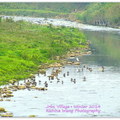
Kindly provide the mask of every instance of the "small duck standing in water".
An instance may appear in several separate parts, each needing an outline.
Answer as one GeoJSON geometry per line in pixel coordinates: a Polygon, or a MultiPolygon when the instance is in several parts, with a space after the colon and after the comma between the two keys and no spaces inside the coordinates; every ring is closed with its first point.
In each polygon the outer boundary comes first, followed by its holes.
{"type": "Polygon", "coordinates": [[[41,84],[41,80],[39,80],[39,86],[41,84]]]}
{"type": "Polygon", "coordinates": [[[65,73],[63,75],[65,78],[65,73]]]}
{"type": "Polygon", "coordinates": [[[76,83],[76,79],[74,79],[73,83],[74,81],[74,85],[76,83]]]}
{"type": "Polygon", "coordinates": [[[88,69],[91,73],[93,71],[92,68],[88,68],[88,69]]]}
{"type": "Polygon", "coordinates": [[[57,77],[56,76],[57,82],[58,84],[60,81],[61,80],[57,77]]]}
{"type": "Polygon", "coordinates": [[[48,87],[48,84],[46,80],[44,84],[45,84],[45,87],[48,87]]]}
{"type": "Polygon", "coordinates": [[[104,72],[104,66],[102,66],[99,70],[99,71],[104,72]]]}
{"type": "Polygon", "coordinates": [[[84,81],[86,81],[86,77],[84,75],[83,80],[84,81]]]}
{"type": "Polygon", "coordinates": [[[67,76],[69,76],[69,71],[67,71],[67,76]]]}
{"type": "Polygon", "coordinates": [[[73,78],[71,78],[71,82],[73,82],[73,78]]]}
{"type": "Polygon", "coordinates": [[[102,66],[102,72],[104,72],[104,66],[102,66]]]}
{"type": "Polygon", "coordinates": [[[77,72],[80,72],[80,70],[79,68],[77,72]]]}

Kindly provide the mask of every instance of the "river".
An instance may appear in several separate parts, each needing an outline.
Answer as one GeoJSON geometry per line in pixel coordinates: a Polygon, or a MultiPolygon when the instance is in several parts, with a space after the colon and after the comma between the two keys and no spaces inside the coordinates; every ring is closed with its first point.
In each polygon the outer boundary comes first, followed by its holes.
{"type": "MultiPolygon", "coordinates": [[[[59,25],[78,28],[85,33],[87,39],[91,42],[90,46],[92,51],[92,55],[79,56],[77,57],[80,61],[81,64],[79,66],[73,65],[66,65],[62,67],[62,71],[59,75],[60,82],[58,84],[56,78],[51,84],[47,77],[52,72],[52,68],[47,69],[47,76],[39,75],[41,76],[36,75],[37,84],[40,79],[42,81],[40,86],[44,86],[44,81],[48,81],[48,91],[26,90],[20,90],[13,93],[15,95],[11,99],[11,101],[0,101],[0,106],[5,108],[8,111],[13,113],[15,117],[27,117],[30,115],[36,115],[36,117],[120,117],[120,92],[119,94],[120,88],[120,52],[119,54],[120,48],[120,29],[115,29],[113,28],[96,26],[80,24],[80,23],[56,19],[33,18],[27,17],[14,17],[13,16],[14,20],[19,20],[23,19],[37,24],[45,24],[50,23],[59,26],[59,25]],[[86,66],[92,68],[92,72],[86,69],[86,66]],[[71,82],[71,78],[76,79],[76,83],[71,82]],[[62,75],[67,73],[69,70],[69,75],[65,77],[62,75]],[[101,71],[101,66],[104,66],[104,72],[101,71]],[[83,81],[84,76],[86,79],[86,81],[83,81]],[[61,81],[65,82],[62,85],[61,81]],[[50,109],[46,108],[48,105],[50,109]],[[88,108],[81,108],[85,106],[88,108]],[[61,107],[57,106],[61,105],[61,107]],[[83,67],[83,72],[82,70],[83,67]]],[[[77,59],[75,58],[70,58],[71,61],[77,59]]],[[[23,83],[23,81],[20,82],[23,83]]]]}

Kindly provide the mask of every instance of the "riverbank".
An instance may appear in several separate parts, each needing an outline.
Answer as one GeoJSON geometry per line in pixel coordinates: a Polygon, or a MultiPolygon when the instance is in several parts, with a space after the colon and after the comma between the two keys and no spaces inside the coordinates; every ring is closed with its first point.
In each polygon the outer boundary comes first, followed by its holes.
{"type": "MultiPolygon", "coordinates": [[[[119,110],[119,102],[115,102],[118,101],[119,95],[116,91],[119,91],[120,87],[119,85],[120,61],[119,48],[119,42],[120,44],[118,31],[112,29],[102,27],[98,28],[86,25],[83,31],[89,41],[91,41],[92,55],[87,55],[76,57],[73,56],[78,54],[76,48],[76,54],[73,54],[72,51],[75,51],[74,48],[70,50],[71,54],[67,53],[70,55],[70,62],[66,65],[62,67],[58,68],[50,68],[46,69],[46,75],[42,74],[34,74],[35,78],[34,79],[38,86],[26,89],[25,90],[25,84],[28,80],[33,81],[30,79],[23,79],[19,81],[19,88],[17,81],[14,85],[8,84],[10,85],[1,86],[1,88],[4,87],[4,95],[12,92],[13,97],[7,98],[1,98],[0,104],[1,110],[5,111],[9,111],[10,114],[7,112],[3,114],[1,112],[1,116],[6,116],[23,117],[62,117],[120,117],[119,110]],[[65,105],[71,106],[86,105],[91,106],[96,104],[101,106],[100,110],[102,111],[99,114],[95,113],[88,114],[86,113],[76,113],[72,114],[67,112],[63,113],[57,113],[53,112],[53,113],[46,112],[46,107],[50,105],[62,105],[67,106],[65,105]],[[57,70],[57,69],[61,71],[58,75],[58,77],[53,79],[49,80],[48,76],[52,73],[57,70]],[[49,83],[48,84],[48,91],[37,90],[45,87],[45,82],[49,83]],[[74,65],[73,62],[79,60],[80,65],[74,65]],[[104,67],[104,72],[100,70],[103,65],[104,67]],[[8,87],[12,86],[16,87],[15,89],[8,88],[8,87]],[[109,112],[109,110],[110,109],[113,111],[109,112]],[[67,65],[71,63],[73,65],[67,65]],[[24,89],[20,89],[21,86],[24,89]],[[110,104],[114,102],[116,104],[110,104]],[[7,86],[8,90],[6,91],[7,86]]],[[[28,19],[33,23],[39,19],[28,19]]],[[[68,24],[64,23],[64,26],[66,26],[70,23],[67,20],[68,24]]],[[[76,25],[80,30],[81,25],[76,25]]],[[[59,59],[59,56],[56,56],[56,59],[59,59]]],[[[57,25],[60,23],[56,20],[57,25]]],[[[73,27],[73,22],[70,26],[73,27]]],[[[62,56],[67,58],[67,55],[62,56]]],[[[31,33],[32,31],[34,29],[31,29],[31,33]]],[[[37,72],[38,67],[36,67],[37,72]]],[[[42,66],[37,65],[40,67],[42,66]]],[[[10,41],[9,44],[10,46],[10,41]]],[[[56,64],[51,64],[54,65],[56,64]]],[[[35,72],[30,72],[33,73],[35,72]]]]}
{"type": "Polygon", "coordinates": [[[60,60],[55,58],[57,57],[55,56],[62,56],[66,54],[70,49],[75,48],[79,48],[83,49],[88,47],[87,42],[83,33],[82,33],[77,29],[73,28],[57,27],[52,26],[51,24],[47,26],[39,25],[34,24],[23,21],[19,21],[15,22],[11,19],[5,19],[7,20],[2,20],[0,23],[0,29],[1,33],[0,37],[1,41],[0,46],[1,46],[0,51],[0,74],[1,76],[0,81],[0,85],[7,84],[12,79],[20,80],[23,79],[30,77],[30,74],[33,73],[33,74],[37,72],[38,68],[38,66],[44,64],[44,63],[49,64],[56,62],[60,62],[60,60]]]}
{"type": "Polygon", "coordinates": [[[97,26],[111,27],[114,28],[120,28],[119,17],[119,9],[120,4],[116,3],[80,3],[76,4],[72,3],[53,3],[48,5],[48,3],[36,3],[38,4],[32,3],[1,3],[0,14],[1,15],[16,16],[31,17],[50,18],[59,19],[63,19],[67,20],[81,23],[86,24],[97,26]]]}

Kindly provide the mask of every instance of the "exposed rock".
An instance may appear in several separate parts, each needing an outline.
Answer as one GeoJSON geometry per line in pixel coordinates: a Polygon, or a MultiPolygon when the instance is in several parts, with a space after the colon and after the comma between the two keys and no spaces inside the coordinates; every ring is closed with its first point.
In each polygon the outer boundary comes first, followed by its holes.
{"type": "Polygon", "coordinates": [[[12,85],[16,84],[14,83],[18,81],[15,79],[11,79],[13,80],[9,80],[9,84],[10,82],[12,85]]]}
{"type": "Polygon", "coordinates": [[[80,65],[80,62],[75,62],[72,64],[76,65],[80,65]]]}
{"type": "Polygon", "coordinates": [[[7,91],[4,93],[11,94],[12,94],[12,91],[7,91]]]}
{"type": "Polygon", "coordinates": [[[47,90],[47,88],[43,88],[39,87],[41,88],[37,87],[35,88],[38,90],[42,90],[43,91],[47,90]]]}
{"type": "Polygon", "coordinates": [[[0,107],[0,112],[6,112],[5,108],[0,107]]]}
{"type": "Polygon", "coordinates": [[[30,86],[31,89],[36,89],[36,87],[34,86],[30,86]]]}
{"type": "Polygon", "coordinates": [[[17,91],[17,88],[13,88],[12,91],[17,91]]]}
{"type": "Polygon", "coordinates": [[[13,114],[11,113],[4,113],[6,114],[1,114],[1,117],[13,117],[13,114]]]}
{"type": "Polygon", "coordinates": [[[48,68],[48,64],[42,64],[44,65],[39,65],[38,68],[41,69],[47,69],[48,68]]]}
{"type": "Polygon", "coordinates": [[[36,115],[29,115],[29,117],[36,117],[36,115]]]}
{"type": "Polygon", "coordinates": [[[18,86],[16,85],[12,85],[14,86],[9,86],[10,89],[18,88],[18,86]]]}
{"type": "Polygon", "coordinates": [[[11,97],[15,96],[11,94],[6,94],[2,96],[5,98],[10,97],[11,97]]]}
{"type": "Polygon", "coordinates": [[[87,51],[86,54],[89,55],[93,53],[91,51],[87,51]]]}
{"type": "Polygon", "coordinates": [[[46,72],[43,68],[42,70],[37,71],[42,74],[46,74],[46,72]]]}
{"type": "Polygon", "coordinates": [[[31,78],[35,78],[35,75],[34,74],[30,74],[29,78],[30,77],[31,78]]]}
{"type": "Polygon", "coordinates": [[[19,90],[26,89],[26,86],[25,85],[22,85],[18,86],[18,88],[19,90]]]}
{"type": "Polygon", "coordinates": [[[55,64],[51,64],[50,63],[49,68],[52,67],[61,67],[63,66],[59,63],[53,63],[55,64]]]}
{"type": "Polygon", "coordinates": [[[5,99],[5,101],[12,101],[9,99],[5,99]]]}
{"type": "Polygon", "coordinates": [[[50,75],[48,76],[49,80],[52,79],[53,80],[54,79],[54,75],[50,75]]]}
{"type": "Polygon", "coordinates": [[[67,64],[71,64],[72,65],[74,63],[69,61],[68,60],[67,64]]]}

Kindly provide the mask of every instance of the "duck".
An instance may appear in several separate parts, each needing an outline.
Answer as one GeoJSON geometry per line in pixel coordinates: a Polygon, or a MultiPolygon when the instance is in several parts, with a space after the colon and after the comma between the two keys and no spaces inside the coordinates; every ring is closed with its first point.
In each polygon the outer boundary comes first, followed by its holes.
{"type": "Polygon", "coordinates": [[[104,66],[102,66],[102,72],[104,72],[104,66]]]}
{"type": "Polygon", "coordinates": [[[45,83],[44,82],[46,89],[48,86],[48,84],[46,80],[45,83]]]}
{"type": "Polygon", "coordinates": [[[84,75],[83,80],[84,81],[86,81],[86,77],[84,75]]]}
{"type": "Polygon", "coordinates": [[[37,84],[37,82],[33,81],[32,84],[34,86],[38,85],[37,84]]]}
{"type": "Polygon", "coordinates": [[[76,83],[76,79],[74,79],[73,83],[74,81],[74,85],[76,83]]]}
{"type": "Polygon", "coordinates": [[[71,78],[71,82],[73,82],[73,78],[71,78]]]}
{"type": "Polygon", "coordinates": [[[104,72],[104,66],[102,66],[99,70],[102,72],[104,72]]]}
{"type": "Polygon", "coordinates": [[[69,76],[69,71],[67,71],[67,76],[69,76]]]}
{"type": "Polygon", "coordinates": [[[88,69],[91,73],[93,71],[92,68],[88,68],[88,69]]]}
{"type": "Polygon", "coordinates": [[[65,78],[65,73],[63,75],[65,78]]]}
{"type": "Polygon", "coordinates": [[[79,68],[77,72],[80,72],[80,70],[79,68]]]}
{"type": "Polygon", "coordinates": [[[41,84],[41,80],[39,80],[39,86],[41,84]]]}

